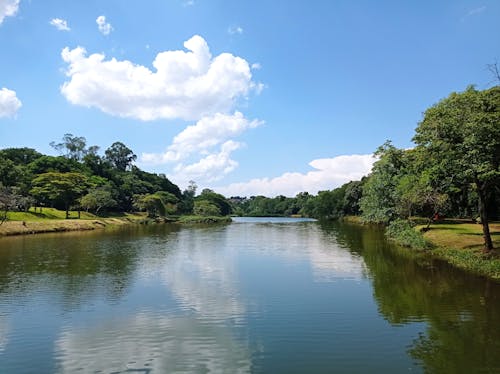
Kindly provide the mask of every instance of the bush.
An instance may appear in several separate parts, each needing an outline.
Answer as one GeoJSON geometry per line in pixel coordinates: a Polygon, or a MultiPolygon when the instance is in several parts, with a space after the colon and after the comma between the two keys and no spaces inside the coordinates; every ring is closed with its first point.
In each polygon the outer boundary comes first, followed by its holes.
{"type": "Polygon", "coordinates": [[[428,243],[426,241],[420,232],[416,231],[409,221],[405,220],[398,219],[390,223],[386,230],[386,235],[391,239],[404,246],[409,247],[415,249],[425,249],[429,247],[428,243]]]}

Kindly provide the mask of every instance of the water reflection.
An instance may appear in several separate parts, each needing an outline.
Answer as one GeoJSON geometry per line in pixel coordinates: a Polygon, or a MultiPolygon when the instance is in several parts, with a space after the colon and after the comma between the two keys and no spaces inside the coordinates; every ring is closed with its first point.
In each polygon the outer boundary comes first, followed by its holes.
{"type": "Polygon", "coordinates": [[[147,370],[152,370],[156,373],[172,373],[176,372],[197,373],[249,373],[251,365],[249,354],[246,345],[234,339],[229,330],[222,325],[207,323],[193,315],[189,316],[183,315],[173,316],[144,312],[125,318],[115,318],[104,321],[89,328],[77,330],[71,328],[64,331],[56,342],[56,353],[59,362],[57,373],[72,373],[80,370],[91,373],[98,372],[121,372],[147,370]]]}
{"type": "Polygon", "coordinates": [[[413,371],[440,372],[500,372],[500,292],[499,285],[470,276],[437,262],[386,243],[382,231],[345,224],[284,223],[274,220],[267,224],[250,223],[211,227],[157,226],[125,229],[115,233],[92,233],[7,239],[0,242],[0,359],[6,372],[121,372],[157,373],[172,372],[212,373],[391,372],[413,371]]]}
{"type": "Polygon", "coordinates": [[[366,271],[363,259],[358,253],[346,250],[345,246],[337,240],[335,236],[325,234],[316,223],[309,221],[291,223],[293,219],[283,219],[275,218],[269,223],[265,219],[263,224],[256,219],[245,221],[247,223],[230,227],[234,234],[234,241],[244,237],[244,248],[265,252],[264,255],[275,255],[284,257],[291,261],[307,261],[312,268],[314,279],[319,282],[327,282],[342,279],[360,280],[365,277],[366,271]]]}
{"type": "Polygon", "coordinates": [[[428,373],[442,373],[500,372],[500,289],[499,284],[458,271],[443,263],[424,257],[411,254],[408,250],[385,244],[382,238],[376,238],[381,234],[380,230],[346,225],[334,225],[323,229],[328,233],[333,233],[349,245],[351,249],[361,253],[370,272],[373,283],[374,295],[379,307],[379,312],[393,325],[407,324],[416,321],[426,321],[427,330],[418,334],[413,341],[407,352],[422,365],[428,373]]]}

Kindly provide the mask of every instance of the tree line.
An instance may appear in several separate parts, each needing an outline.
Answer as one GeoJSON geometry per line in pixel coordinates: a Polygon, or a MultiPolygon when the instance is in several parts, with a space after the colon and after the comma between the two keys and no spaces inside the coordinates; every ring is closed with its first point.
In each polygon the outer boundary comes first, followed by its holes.
{"type": "Polygon", "coordinates": [[[359,215],[366,222],[390,225],[413,216],[427,217],[429,224],[432,219],[445,216],[472,219],[482,224],[485,247],[489,252],[493,247],[489,226],[489,220],[500,218],[500,86],[484,90],[477,90],[471,86],[462,92],[453,93],[425,111],[422,121],[417,126],[413,140],[415,147],[411,149],[398,149],[389,140],[375,151],[377,158],[370,175],[359,181],[352,181],[332,190],[320,191],[315,197],[304,192],[291,199],[281,196],[270,198],[259,196],[248,198],[235,197],[231,199],[235,204],[235,209],[239,214],[252,216],[265,215],[286,215],[297,214],[322,219],[333,219],[347,215],[359,215]]]}
{"type": "Polygon", "coordinates": [[[374,151],[378,159],[369,175],[358,181],[352,181],[332,190],[320,191],[316,196],[303,191],[294,197],[279,196],[272,198],[260,196],[226,198],[207,188],[196,196],[197,186],[193,181],[183,192],[163,174],[145,172],[133,164],[137,156],[123,143],[115,142],[100,156],[98,146],[87,146],[85,138],[66,134],[60,143],[50,143],[62,155],[58,156],[44,155],[30,148],[9,148],[0,150],[0,204],[4,217],[9,209],[27,210],[31,206],[44,207],[49,206],[61,209],[84,209],[98,214],[107,211],[146,211],[150,217],[180,214],[262,216],[289,216],[298,215],[322,219],[333,219],[348,215],[360,215],[364,221],[389,225],[414,216],[427,217],[430,223],[433,218],[443,216],[473,219],[482,224],[485,248],[490,251],[493,247],[489,226],[489,220],[500,218],[500,85],[483,91],[470,86],[463,92],[453,93],[425,111],[422,121],[417,125],[413,139],[415,147],[411,149],[398,149],[389,140],[374,151]]]}
{"type": "Polygon", "coordinates": [[[209,190],[205,190],[196,197],[196,185],[193,181],[186,190],[182,191],[163,174],[150,173],[142,170],[133,164],[137,157],[130,148],[121,142],[115,142],[100,155],[98,146],[88,146],[85,138],[65,133],[61,142],[49,144],[62,155],[58,156],[44,155],[31,148],[8,148],[0,150],[0,207],[2,214],[0,221],[6,220],[8,211],[27,211],[31,207],[41,210],[45,207],[52,207],[66,211],[66,219],[70,210],[83,210],[98,214],[106,214],[114,212],[146,211],[150,217],[185,214],[216,215],[227,215],[231,213],[230,206],[224,197],[209,190]]]}

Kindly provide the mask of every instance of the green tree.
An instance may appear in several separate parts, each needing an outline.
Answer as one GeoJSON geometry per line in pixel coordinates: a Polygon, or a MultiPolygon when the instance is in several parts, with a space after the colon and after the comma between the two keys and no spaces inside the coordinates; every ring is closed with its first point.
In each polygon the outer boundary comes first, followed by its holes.
{"type": "Polygon", "coordinates": [[[133,206],[137,209],[141,211],[146,211],[149,218],[155,218],[159,216],[165,216],[166,211],[165,206],[160,196],[156,194],[144,194],[142,195],[135,195],[134,198],[133,206]]]}
{"type": "Polygon", "coordinates": [[[405,158],[405,151],[397,148],[392,145],[390,141],[388,141],[378,148],[374,155],[380,158],[374,165],[371,174],[366,182],[363,186],[363,195],[360,201],[360,207],[363,218],[367,221],[375,223],[387,223],[398,217],[398,202],[397,187],[401,178],[404,174],[406,165],[405,158]]]}
{"type": "Polygon", "coordinates": [[[137,156],[133,153],[134,152],[121,142],[114,142],[105,152],[105,157],[113,166],[119,170],[124,171],[137,159],[137,156]]]}
{"type": "Polygon", "coordinates": [[[49,172],[38,175],[32,182],[33,187],[31,191],[32,195],[39,201],[48,201],[54,203],[52,204],[62,203],[66,212],[66,218],[69,218],[69,207],[81,197],[88,188],[88,184],[87,177],[80,173],[71,172],[67,173],[49,172]]]}
{"type": "Polygon", "coordinates": [[[220,216],[221,212],[218,206],[206,200],[198,200],[194,202],[193,214],[197,215],[204,216],[220,216]]]}
{"type": "Polygon", "coordinates": [[[213,191],[209,189],[204,189],[200,195],[196,197],[196,201],[207,201],[212,204],[216,206],[219,210],[221,215],[225,216],[231,214],[232,210],[231,204],[228,201],[224,196],[213,191]]]}
{"type": "Polygon", "coordinates": [[[50,146],[57,150],[67,158],[77,161],[81,161],[85,155],[89,154],[95,154],[98,150],[98,146],[93,146],[88,149],[86,147],[86,138],[84,137],[72,136],[74,135],[68,133],[63,136],[61,143],[51,142],[50,146]]]}
{"type": "Polygon", "coordinates": [[[427,110],[424,115],[424,119],[418,125],[414,139],[418,149],[425,156],[427,169],[429,169],[435,186],[443,191],[453,186],[463,186],[472,185],[477,193],[479,202],[479,213],[482,225],[485,251],[493,250],[493,245],[489,229],[488,205],[489,197],[499,185],[500,167],[500,85],[480,92],[472,87],[468,87],[464,92],[452,94],[427,110]]]}
{"type": "Polygon", "coordinates": [[[109,188],[103,187],[98,187],[92,189],[85,195],[81,197],[80,202],[81,207],[87,211],[91,210],[98,214],[102,210],[108,208],[114,208],[117,204],[116,200],[113,199],[113,196],[109,188]]]}

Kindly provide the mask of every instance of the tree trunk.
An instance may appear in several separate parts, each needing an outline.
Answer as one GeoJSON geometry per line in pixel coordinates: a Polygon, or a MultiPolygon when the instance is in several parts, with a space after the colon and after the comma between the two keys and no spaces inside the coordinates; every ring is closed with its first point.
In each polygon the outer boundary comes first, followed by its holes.
{"type": "Polygon", "coordinates": [[[479,197],[479,212],[482,226],[484,241],[484,247],[485,251],[489,252],[489,251],[493,250],[493,245],[489,228],[487,210],[487,198],[486,194],[484,190],[484,185],[479,183],[476,181],[477,188],[479,197]]]}
{"type": "Polygon", "coordinates": [[[65,209],[66,213],[66,219],[69,219],[69,203],[66,203],[65,209]]]}

